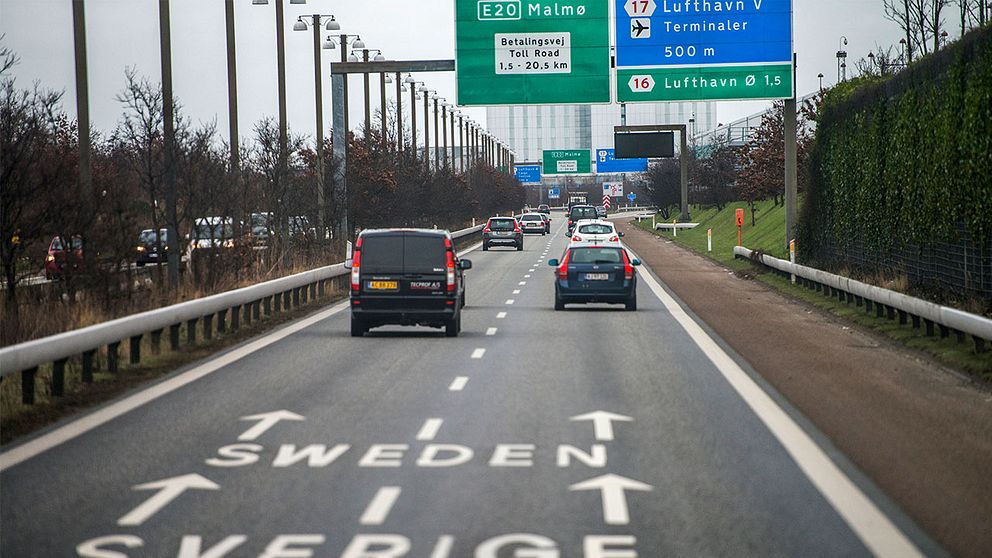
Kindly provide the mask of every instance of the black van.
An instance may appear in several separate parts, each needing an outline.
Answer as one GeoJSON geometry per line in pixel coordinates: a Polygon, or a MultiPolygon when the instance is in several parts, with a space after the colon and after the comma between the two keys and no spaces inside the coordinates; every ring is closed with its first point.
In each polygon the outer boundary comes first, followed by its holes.
{"type": "Polygon", "coordinates": [[[456,337],[461,329],[460,312],[465,303],[465,289],[463,271],[472,267],[471,261],[458,258],[450,234],[446,231],[423,229],[383,229],[362,231],[355,243],[353,257],[344,264],[351,269],[350,305],[351,309],[351,335],[357,337],[363,336],[370,328],[386,325],[420,325],[445,329],[446,336],[456,337]]]}

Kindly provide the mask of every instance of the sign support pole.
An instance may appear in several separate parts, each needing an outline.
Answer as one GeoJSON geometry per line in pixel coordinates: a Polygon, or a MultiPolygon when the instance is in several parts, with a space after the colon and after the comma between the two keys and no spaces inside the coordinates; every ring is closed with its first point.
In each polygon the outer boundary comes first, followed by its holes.
{"type": "Polygon", "coordinates": [[[680,140],[680,153],[679,157],[680,167],[681,197],[681,222],[687,222],[690,220],[688,203],[688,162],[686,130],[686,125],[681,125],[679,130],[680,140]]]}
{"type": "MultiPolygon", "coordinates": [[[[797,104],[794,88],[791,99],[785,100],[784,111],[784,148],[785,180],[786,232],[786,240],[787,247],[794,238],[795,231],[797,199],[797,104]]],[[[792,60],[795,67],[795,53],[792,60]]]]}

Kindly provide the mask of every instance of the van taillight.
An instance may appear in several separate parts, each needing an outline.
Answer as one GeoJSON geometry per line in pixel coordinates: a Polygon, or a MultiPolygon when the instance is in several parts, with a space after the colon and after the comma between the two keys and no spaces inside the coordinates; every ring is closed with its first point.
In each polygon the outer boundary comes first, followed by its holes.
{"type": "Polygon", "coordinates": [[[455,291],[455,264],[453,251],[449,250],[446,252],[447,256],[447,290],[449,293],[455,291]]]}
{"type": "Polygon", "coordinates": [[[361,250],[354,250],[351,272],[351,290],[356,293],[360,288],[360,260],[361,250]]]}
{"type": "Polygon", "coordinates": [[[564,280],[568,280],[568,272],[567,267],[570,254],[570,250],[567,251],[560,264],[558,268],[558,273],[559,279],[564,280]]]}

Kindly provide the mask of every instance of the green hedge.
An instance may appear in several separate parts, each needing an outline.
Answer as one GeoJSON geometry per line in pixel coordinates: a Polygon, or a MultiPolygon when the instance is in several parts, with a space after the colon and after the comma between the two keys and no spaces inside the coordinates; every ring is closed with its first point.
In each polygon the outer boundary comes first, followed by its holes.
{"type": "Polygon", "coordinates": [[[864,78],[842,83],[826,94],[810,159],[811,184],[798,226],[798,244],[802,261],[825,264],[849,247],[858,246],[881,261],[907,243],[924,246],[936,241],[955,243],[962,225],[976,245],[987,245],[992,234],[992,28],[971,32],[956,43],[889,78],[864,78]]]}

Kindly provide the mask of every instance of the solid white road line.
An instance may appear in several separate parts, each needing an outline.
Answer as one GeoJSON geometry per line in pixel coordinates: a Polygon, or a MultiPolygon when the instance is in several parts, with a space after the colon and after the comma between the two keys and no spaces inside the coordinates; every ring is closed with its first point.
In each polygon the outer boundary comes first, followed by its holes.
{"type": "Polygon", "coordinates": [[[469,378],[465,376],[457,376],[449,386],[449,391],[462,391],[467,383],[469,378]]]}
{"type": "Polygon", "coordinates": [[[443,419],[437,418],[431,418],[426,420],[416,435],[416,440],[421,441],[429,441],[434,440],[443,423],[443,419]]]}
{"type": "Polygon", "coordinates": [[[487,329],[486,334],[488,336],[494,336],[497,332],[498,328],[494,327],[491,327],[487,329]]]}
{"type": "Polygon", "coordinates": [[[193,382],[262,349],[347,309],[349,304],[345,301],[309,317],[267,334],[258,339],[173,377],[82,417],[68,424],[5,452],[0,455],[0,471],[3,471],[67,441],[71,440],[128,412],[193,382]]]}
{"type": "Polygon", "coordinates": [[[658,283],[650,273],[641,273],[640,277],[723,376],[781,444],[803,472],[872,553],[881,557],[921,557],[922,553],[829,457],[775,402],[678,304],[658,283]]]}
{"type": "Polygon", "coordinates": [[[508,312],[499,312],[496,317],[498,319],[503,319],[506,317],[507,313],[508,312]]]}
{"type": "Polygon", "coordinates": [[[486,349],[482,348],[476,348],[471,355],[472,360],[473,359],[482,359],[486,351],[486,349]]]}
{"type": "Polygon", "coordinates": [[[360,525],[380,525],[384,523],[401,492],[401,488],[394,486],[384,486],[379,489],[365,510],[360,519],[360,525]]]}

